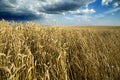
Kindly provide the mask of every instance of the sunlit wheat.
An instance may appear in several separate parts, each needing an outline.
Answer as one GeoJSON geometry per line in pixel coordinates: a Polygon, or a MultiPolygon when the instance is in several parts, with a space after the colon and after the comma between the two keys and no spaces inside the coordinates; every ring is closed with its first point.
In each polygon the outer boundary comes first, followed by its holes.
{"type": "Polygon", "coordinates": [[[63,27],[45,26],[36,24],[31,22],[23,23],[8,22],[4,20],[0,21],[0,80],[119,80],[120,78],[120,28],[118,27],[69,27],[65,26],[63,27]]]}

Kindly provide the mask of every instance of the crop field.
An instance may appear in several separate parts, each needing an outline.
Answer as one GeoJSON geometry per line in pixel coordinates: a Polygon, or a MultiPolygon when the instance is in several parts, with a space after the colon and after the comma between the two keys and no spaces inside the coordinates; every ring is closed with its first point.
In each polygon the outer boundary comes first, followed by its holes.
{"type": "Polygon", "coordinates": [[[78,27],[80,26],[73,27],[75,26],[71,27],[63,26],[65,27],[46,26],[40,25],[33,23],[29,22],[24,24],[22,23],[8,22],[3,20],[1,21],[0,22],[0,80],[120,80],[120,27],[99,27],[78,27]]]}

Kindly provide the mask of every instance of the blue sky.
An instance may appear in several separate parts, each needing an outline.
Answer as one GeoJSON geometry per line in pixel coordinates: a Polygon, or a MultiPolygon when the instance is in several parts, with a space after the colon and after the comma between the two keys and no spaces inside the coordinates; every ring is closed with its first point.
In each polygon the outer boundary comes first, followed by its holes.
{"type": "Polygon", "coordinates": [[[23,22],[27,21],[31,21],[36,22],[41,24],[50,25],[56,24],[57,25],[72,25],[93,26],[91,25],[100,26],[120,26],[120,0],[0,0],[0,19],[3,19],[11,21],[12,20],[17,21],[21,21],[23,22]]]}

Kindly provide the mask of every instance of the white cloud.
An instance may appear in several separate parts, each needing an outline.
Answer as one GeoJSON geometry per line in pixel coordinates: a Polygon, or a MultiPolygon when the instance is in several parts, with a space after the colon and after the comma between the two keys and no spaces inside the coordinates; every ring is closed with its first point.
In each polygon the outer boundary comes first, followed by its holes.
{"type": "Polygon", "coordinates": [[[116,1],[118,2],[114,2],[113,5],[114,7],[118,7],[120,5],[120,1],[116,1]]]}
{"type": "Polygon", "coordinates": [[[120,12],[120,7],[116,7],[116,8],[111,9],[105,12],[98,14],[95,15],[95,18],[104,18],[106,16],[104,15],[112,14],[110,15],[115,15],[115,12],[120,12]]]}
{"type": "Polygon", "coordinates": [[[111,4],[115,7],[118,7],[120,4],[120,0],[102,0],[102,5],[109,5],[109,3],[113,3],[111,4]]]}
{"type": "Polygon", "coordinates": [[[116,7],[118,8],[114,8],[108,11],[104,12],[104,14],[108,14],[113,13],[120,11],[120,7],[116,7]]]}
{"type": "Polygon", "coordinates": [[[109,3],[113,1],[114,0],[102,0],[102,5],[108,5],[109,3]]]}
{"type": "Polygon", "coordinates": [[[83,13],[88,14],[94,13],[97,12],[93,9],[88,9],[88,8],[80,11],[83,13]]]}
{"type": "Polygon", "coordinates": [[[119,5],[117,2],[112,5],[115,7],[119,6],[119,5]]]}
{"type": "Polygon", "coordinates": [[[88,8],[81,10],[79,9],[75,11],[70,11],[70,13],[79,15],[90,14],[97,12],[93,9],[89,9],[88,8]]]}

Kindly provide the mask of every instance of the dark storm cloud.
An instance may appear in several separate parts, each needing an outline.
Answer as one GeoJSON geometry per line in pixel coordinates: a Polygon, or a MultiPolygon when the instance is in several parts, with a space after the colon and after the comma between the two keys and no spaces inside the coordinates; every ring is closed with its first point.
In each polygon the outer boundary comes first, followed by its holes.
{"type": "Polygon", "coordinates": [[[17,21],[22,20],[32,20],[41,18],[39,15],[39,17],[33,14],[29,13],[18,13],[4,12],[0,12],[0,19],[11,20],[17,20],[15,21],[19,20],[17,21]]]}
{"type": "Polygon", "coordinates": [[[60,14],[64,12],[73,11],[78,9],[82,7],[83,6],[85,6],[94,1],[96,0],[0,0],[0,19],[15,20],[31,20],[41,18],[45,16],[42,14],[60,14]]]}
{"type": "Polygon", "coordinates": [[[75,10],[81,7],[82,5],[77,3],[71,2],[66,2],[62,3],[58,3],[53,5],[47,6],[44,7],[44,9],[45,11],[44,10],[45,13],[54,14],[65,12],[75,10]]]}
{"type": "Polygon", "coordinates": [[[11,20],[19,20],[17,21],[22,20],[32,20],[41,18],[41,16],[38,16],[33,13],[33,12],[26,9],[27,10],[23,9],[16,9],[17,4],[17,0],[0,0],[0,19],[11,20]]]}
{"type": "Polygon", "coordinates": [[[87,5],[92,1],[95,1],[93,0],[68,0],[70,1],[65,1],[53,4],[52,5],[44,6],[44,8],[43,12],[50,14],[59,14],[63,12],[72,11],[76,10],[82,7],[82,6],[86,6],[87,5]]]}

